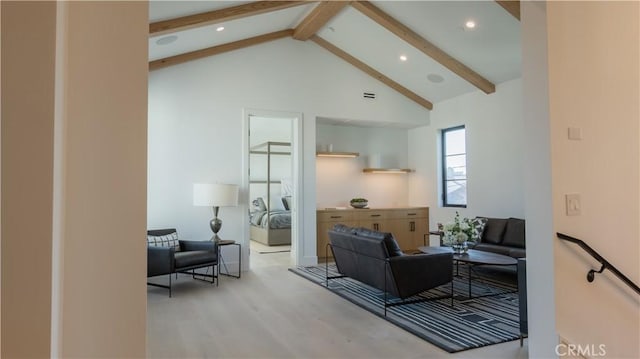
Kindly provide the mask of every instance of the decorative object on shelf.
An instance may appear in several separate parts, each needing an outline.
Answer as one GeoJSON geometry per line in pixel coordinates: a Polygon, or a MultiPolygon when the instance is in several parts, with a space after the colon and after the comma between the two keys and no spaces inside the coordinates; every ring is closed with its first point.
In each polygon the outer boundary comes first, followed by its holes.
{"type": "Polygon", "coordinates": [[[238,196],[239,188],[237,185],[229,184],[207,184],[195,183],[193,186],[193,202],[194,206],[211,206],[213,209],[214,218],[210,221],[210,227],[213,233],[211,240],[215,242],[219,242],[218,232],[221,230],[222,222],[218,217],[219,207],[237,206],[238,202],[238,196]]]}
{"type": "Polygon", "coordinates": [[[318,151],[316,154],[317,157],[321,157],[342,158],[355,158],[359,156],[359,153],[355,152],[336,152],[318,151]]]}
{"type": "Polygon", "coordinates": [[[443,244],[451,246],[455,254],[462,254],[467,253],[469,243],[475,240],[474,233],[475,235],[475,229],[473,225],[473,221],[467,218],[461,218],[457,210],[454,218],[454,222],[444,225],[443,244]]]}
{"type": "Polygon", "coordinates": [[[366,208],[368,205],[368,200],[364,198],[353,198],[352,200],[351,198],[350,205],[354,208],[366,208]]]}
{"type": "Polygon", "coordinates": [[[414,172],[415,171],[411,169],[391,168],[364,168],[363,171],[365,173],[390,173],[405,174],[414,172]]]}

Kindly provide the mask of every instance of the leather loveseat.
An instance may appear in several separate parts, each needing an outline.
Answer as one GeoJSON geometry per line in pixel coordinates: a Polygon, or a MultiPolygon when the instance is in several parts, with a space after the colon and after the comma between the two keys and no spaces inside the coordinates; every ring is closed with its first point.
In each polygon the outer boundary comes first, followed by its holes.
{"type": "Polygon", "coordinates": [[[518,258],[526,257],[525,238],[525,220],[516,218],[497,218],[477,217],[480,218],[486,218],[486,223],[480,241],[472,249],[496,253],[518,258]]]}
{"type": "Polygon", "coordinates": [[[342,275],[335,277],[327,277],[327,286],[329,279],[347,276],[385,292],[384,306],[386,316],[386,308],[390,306],[428,300],[452,298],[453,288],[453,266],[452,253],[406,255],[402,252],[392,234],[363,228],[354,228],[339,224],[328,232],[330,241],[329,246],[332,251],[338,271],[342,275]],[[451,283],[451,295],[428,298],[421,297],[418,299],[403,301],[408,298],[447,283],[451,283]],[[401,299],[401,301],[388,302],[387,293],[401,299]]]}

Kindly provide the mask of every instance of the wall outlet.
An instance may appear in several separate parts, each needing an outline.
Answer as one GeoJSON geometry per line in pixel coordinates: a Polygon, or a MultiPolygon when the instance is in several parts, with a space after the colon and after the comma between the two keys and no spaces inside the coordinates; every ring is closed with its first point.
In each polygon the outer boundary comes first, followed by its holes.
{"type": "Polygon", "coordinates": [[[567,194],[565,195],[566,203],[566,214],[569,216],[576,216],[581,215],[581,201],[580,194],[574,193],[572,194],[567,194]]]}

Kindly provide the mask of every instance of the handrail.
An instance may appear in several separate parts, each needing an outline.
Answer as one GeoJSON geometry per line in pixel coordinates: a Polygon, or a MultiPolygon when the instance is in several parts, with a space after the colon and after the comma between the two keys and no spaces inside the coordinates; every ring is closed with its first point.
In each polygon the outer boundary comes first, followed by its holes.
{"type": "Polygon", "coordinates": [[[557,236],[559,239],[568,241],[577,244],[599,262],[602,266],[599,270],[591,269],[587,274],[587,282],[593,282],[596,273],[602,273],[606,269],[608,269],[620,279],[637,293],[640,294],[640,287],[632,281],[598,253],[582,240],[558,232],[557,236]]]}

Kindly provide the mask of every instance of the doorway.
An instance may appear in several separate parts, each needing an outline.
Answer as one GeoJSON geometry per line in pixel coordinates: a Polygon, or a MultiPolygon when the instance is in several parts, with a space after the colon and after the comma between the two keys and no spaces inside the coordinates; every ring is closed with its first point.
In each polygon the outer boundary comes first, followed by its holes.
{"type": "Polygon", "coordinates": [[[296,161],[300,158],[297,132],[301,115],[287,112],[248,110],[245,114],[246,139],[244,148],[246,161],[244,185],[246,195],[245,200],[249,210],[249,216],[246,224],[249,252],[248,269],[259,270],[268,267],[287,267],[296,262],[295,253],[297,233],[297,212],[299,167],[296,161]]]}

